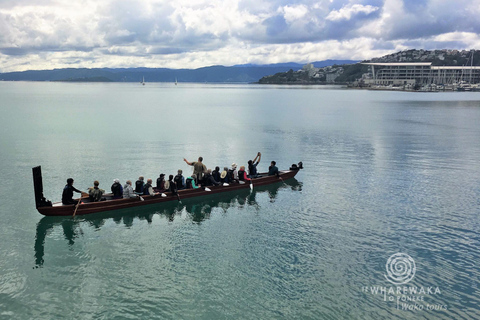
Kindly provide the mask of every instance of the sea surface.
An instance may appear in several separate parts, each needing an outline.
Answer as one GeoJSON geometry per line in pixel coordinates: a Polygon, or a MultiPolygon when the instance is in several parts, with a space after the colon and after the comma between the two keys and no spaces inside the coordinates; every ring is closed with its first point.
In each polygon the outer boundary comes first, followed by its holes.
{"type": "Polygon", "coordinates": [[[479,319],[480,311],[480,93],[422,93],[352,90],[326,86],[282,86],[148,83],[144,86],[134,83],[0,82],[0,319],[448,319],[479,319]],[[247,164],[259,151],[263,154],[258,168],[264,172],[273,159],[281,170],[303,160],[304,167],[293,180],[267,187],[172,203],[86,216],[59,218],[43,217],[35,209],[31,167],[42,165],[45,198],[59,202],[67,177],[75,178],[74,186],[84,191],[98,179],[101,188],[109,190],[114,178],[135,180],[141,175],[155,180],[160,173],[192,172],[183,159],[194,161],[201,155],[209,168],[247,164]]]}

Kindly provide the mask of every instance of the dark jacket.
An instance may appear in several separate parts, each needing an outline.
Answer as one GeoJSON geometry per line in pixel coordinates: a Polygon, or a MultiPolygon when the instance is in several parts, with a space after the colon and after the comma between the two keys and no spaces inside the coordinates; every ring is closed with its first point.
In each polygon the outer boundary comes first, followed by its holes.
{"type": "Polygon", "coordinates": [[[277,175],[277,176],[279,175],[279,171],[277,167],[275,166],[271,166],[270,165],[268,174],[269,176],[272,175],[277,175]]]}
{"type": "Polygon", "coordinates": [[[67,184],[64,188],[63,190],[62,197],[62,203],[65,204],[74,204],[77,202],[73,200],[73,193],[74,191],[80,193],[82,193],[81,192],[71,185],[67,184]]]}
{"type": "Polygon", "coordinates": [[[204,182],[206,186],[219,185],[220,183],[215,180],[211,174],[206,173],[204,177],[204,182]]]}
{"type": "Polygon", "coordinates": [[[185,180],[182,174],[177,174],[174,179],[174,181],[178,190],[184,189],[186,187],[185,184],[185,180]]]}
{"type": "Polygon", "coordinates": [[[145,195],[149,195],[149,190],[151,186],[152,188],[152,185],[148,183],[144,185],[143,188],[143,194],[145,195]]]}
{"type": "Polygon", "coordinates": [[[141,180],[137,180],[135,184],[135,192],[139,194],[143,194],[144,188],[144,182],[141,180]]]}
{"type": "Polygon", "coordinates": [[[258,162],[256,163],[249,164],[248,168],[249,172],[249,175],[252,177],[256,177],[257,175],[257,168],[256,168],[258,164],[258,162]]]}
{"type": "Polygon", "coordinates": [[[220,177],[220,172],[216,170],[215,169],[212,173],[213,180],[214,179],[216,182],[220,182],[221,178],[220,177]]]}
{"type": "Polygon", "coordinates": [[[111,190],[113,194],[114,198],[119,199],[119,198],[123,198],[123,188],[120,183],[115,182],[111,187],[111,190]]]}
{"type": "Polygon", "coordinates": [[[169,180],[169,189],[166,191],[172,192],[172,194],[176,194],[177,192],[177,187],[176,183],[172,180],[169,180]]]}

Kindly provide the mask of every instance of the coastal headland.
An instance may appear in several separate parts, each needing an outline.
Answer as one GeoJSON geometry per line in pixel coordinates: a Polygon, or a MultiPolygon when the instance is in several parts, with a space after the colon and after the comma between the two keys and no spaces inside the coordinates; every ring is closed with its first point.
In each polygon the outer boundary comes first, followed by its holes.
{"type": "Polygon", "coordinates": [[[381,90],[428,91],[480,91],[480,50],[461,50],[411,50],[403,51],[381,57],[352,64],[334,65],[316,69],[312,64],[306,64],[300,69],[295,71],[291,69],[286,72],[279,73],[261,78],[258,83],[263,84],[298,84],[302,85],[313,84],[342,84],[352,88],[361,88],[381,90]]]}

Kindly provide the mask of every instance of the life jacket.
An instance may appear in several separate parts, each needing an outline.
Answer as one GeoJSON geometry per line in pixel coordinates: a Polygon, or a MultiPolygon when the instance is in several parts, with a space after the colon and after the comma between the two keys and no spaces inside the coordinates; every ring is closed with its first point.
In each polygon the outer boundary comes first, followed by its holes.
{"type": "Polygon", "coordinates": [[[238,173],[238,178],[239,180],[244,181],[244,177],[245,171],[243,170],[239,170],[238,173]]]}
{"type": "Polygon", "coordinates": [[[193,178],[189,177],[186,179],[186,189],[190,189],[193,188],[192,185],[193,178]]]}
{"type": "Polygon", "coordinates": [[[182,180],[183,176],[181,174],[177,174],[174,179],[175,185],[176,183],[177,189],[185,188],[184,187],[182,180]]]}
{"type": "Polygon", "coordinates": [[[147,183],[147,185],[146,183],[143,187],[143,194],[145,195],[149,195],[149,189],[151,186],[151,185],[147,183]]]}
{"type": "Polygon", "coordinates": [[[136,188],[135,186],[135,192],[138,193],[143,193],[144,189],[144,182],[140,180],[137,180],[135,184],[136,188]]]}

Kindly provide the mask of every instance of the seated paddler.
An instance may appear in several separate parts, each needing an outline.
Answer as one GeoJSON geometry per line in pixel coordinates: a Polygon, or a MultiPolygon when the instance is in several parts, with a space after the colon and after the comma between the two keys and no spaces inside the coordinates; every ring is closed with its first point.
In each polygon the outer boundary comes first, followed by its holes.
{"type": "Polygon", "coordinates": [[[95,202],[102,200],[102,197],[105,192],[105,190],[99,188],[99,183],[98,181],[94,181],[94,186],[89,188],[88,190],[89,192],[89,197],[90,201],[95,202]]]}
{"type": "Polygon", "coordinates": [[[63,190],[62,197],[62,203],[65,205],[73,204],[77,204],[78,200],[74,200],[73,198],[73,194],[74,192],[81,193],[82,195],[86,194],[81,191],[73,187],[74,180],[73,178],[69,178],[67,179],[67,183],[65,186],[63,190]]]}

